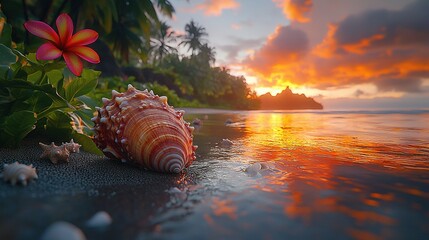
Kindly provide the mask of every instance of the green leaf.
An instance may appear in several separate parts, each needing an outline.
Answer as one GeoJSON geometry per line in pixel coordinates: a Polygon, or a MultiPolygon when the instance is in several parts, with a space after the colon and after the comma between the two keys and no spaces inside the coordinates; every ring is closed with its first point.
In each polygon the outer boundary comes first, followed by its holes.
{"type": "Polygon", "coordinates": [[[64,62],[60,61],[56,61],[51,63],[47,63],[43,66],[43,70],[46,72],[48,72],[54,70],[60,70],[65,69],[63,68],[67,65],[64,62]]]}
{"type": "Polygon", "coordinates": [[[7,66],[11,64],[16,62],[17,61],[17,57],[12,51],[12,50],[3,44],[0,44],[0,65],[7,65],[7,66]]]}
{"type": "Polygon", "coordinates": [[[54,111],[49,113],[46,117],[46,122],[43,127],[44,131],[44,134],[54,141],[63,141],[71,138],[73,130],[71,123],[71,119],[68,115],[67,113],[60,111],[54,111]]]}
{"type": "Polygon", "coordinates": [[[73,98],[81,96],[90,92],[95,89],[97,85],[100,72],[88,69],[84,69],[84,70],[81,77],[76,78],[72,79],[69,79],[68,82],[64,82],[65,96],[65,98],[70,102],[73,98]]]}
{"type": "Polygon", "coordinates": [[[60,111],[50,113],[46,118],[47,118],[47,125],[49,125],[49,127],[53,127],[57,129],[62,128],[68,129],[70,130],[72,129],[70,121],[71,121],[70,117],[65,113],[60,111]]]}
{"type": "Polygon", "coordinates": [[[1,145],[10,146],[17,146],[24,137],[35,128],[35,124],[37,120],[35,113],[31,111],[18,111],[3,119],[1,126],[0,137],[0,141],[1,145]]]}
{"type": "Polygon", "coordinates": [[[63,77],[62,71],[58,70],[53,70],[46,73],[46,74],[48,77],[48,82],[58,89],[62,88],[62,84],[63,83],[59,84],[63,77]]]}
{"type": "Polygon", "coordinates": [[[28,81],[32,83],[36,83],[40,82],[43,76],[43,73],[41,71],[37,71],[31,74],[28,74],[27,79],[28,81]]]}
{"type": "Polygon", "coordinates": [[[4,44],[5,46],[10,47],[12,42],[12,28],[10,24],[5,23],[5,19],[0,16],[0,44],[4,44]]]}
{"type": "Polygon", "coordinates": [[[99,149],[89,136],[75,132],[75,133],[72,134],[74,141],[80,144],[85,151],[99,155],[103,155],[102,151],[99,149]]]}
{"type": "Polygon", "coordinates": [[[53,102],[51,107],[43,112],[39,113],[38,115],[39,119],[44,117],[51,112],[58,109],[68,109],[66,108],[74,109],[74,108],[69,102],[59,95],[58,94],[56,90],[51,84],[35,85],[27,81],[22,80],[18,79],[13,79],[15,80],[0,80],[0,88],[10,88],[27,89],[39,91],[43,92],[49,96],[52,100],[53,102]]]}
{"type": "Polygon", "coordinates": [[[42,112],[46,110],[51,106],[53,101],[52,100],[48,95],[42,92],[36,91],[38,92],[33,92],[32,96],[29,100],[28,102],[30,103],[33,109],[33,111],[37,113],[42,112]]]}
{"type": "Polygon", "coordinates": [[[0,66],[0,79],[7,79],[8,75],[10,71],[10,67],[9,66],[1,65],[0,66]]]}

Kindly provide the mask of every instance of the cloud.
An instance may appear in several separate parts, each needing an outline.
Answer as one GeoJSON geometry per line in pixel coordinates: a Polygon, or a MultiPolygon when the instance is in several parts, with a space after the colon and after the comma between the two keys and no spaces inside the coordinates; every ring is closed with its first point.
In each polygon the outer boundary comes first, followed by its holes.
{"type": "Polygon", "coordinates": [[[242,26],[240,24],[234,23],[232,25],[231,23],[231,28],[235,30],[238,30],[242,28],[242,26]]]}
{"type": "Polygon", "coordinates": [[[261,45],[264,41],[265,39],[261,38],[257,39],[245,39],[232,37],[231,40],[232,44],[219,46],[218,48],[223,51],[227,52],[227,57],[229,62],[233,62],[237,61],[237,58],[240,52],[247,51],[250,49],[254,48],[261,45]]]}
{"type": "Polygon", "coordinates": [[[429,23],[426,10],[429,9],[429,0],[419,0],[397,10],[377,9],[372,9],[348,16],[339,21],[330,23],[329,28],[321,42],[310,45],[308,39],[309,32],[304,30],[298,25],[277,28],[275,33],[267,39],[265,44],[250,57],[242,62],[244,68],[259,78],[261,87],[265,87],[295,84],[321,89],[343,88],[363,84],[372,84],[380,92],[403,92],[418,93],[423,91],[422,84],[423,79],[429,78],[429,23]]]}
{"type": "Polygon", "coordinates": [[[359,89],[358,89],[354,92],[354,96],[358,98],[359,97],[365,94],[365,92],[363,90],[359,89]]]}
{"type": "Polygon", "coordinates": [[[356,15],[350,16],[340,22],[336,25],[332,25],[330,33],[324,41],[331,44],[327,46],[320,46],[320,48],[328,48],[326,50],[333,54],[358,53],[364,53],[370,50],[392,48],[401,48],[421,46],[426,46],[429,41],[429,22],[427,16],[427,10],[429,7],[429,1],[421,0],[409,5],[400,11],[391,11],[382,9],[369,11],[356,15]]]}
{"type": "Polygon", "coordinates": [[[223,10],[228,9],[235,9],[239,7],[239,3],[234,0],[205,0],[204,2],[195,6],[192,10],[192,12],[200,11],[204,11],[204,14],[208,16],[217,16],[221,15],[223,10]]]}
{"type": "Polygon", "coordinates": [[[422,87],[423,81],[420,79],[384,79],[380,80],[375,83],[379,91],[398,91],[414,93],[422,92],[422,87]]]}
{"type": "Polygon", "coordinates": [[[305,33],[298,29],[296,29],[290,26],[278,26],[273,34],[269,36],[265,44],[260,49],[256,51],[254,55],[247,58],[244,62],[249,68],[264,73],[270,73],[276,70],[292,64],[303,57],[308,51],[308,39],[305,33]]]}
{"type": "Polygon", "coordinates": [[[279,6],[283,8],[283,11],[285,15],[288,19],[292,21],[303,22],[309,22],[310,20],[309,18],[305,16],[309,13],[313,6],[313,1],[311,0],[275,0],[273,1],[279,5],[279,6]]]}

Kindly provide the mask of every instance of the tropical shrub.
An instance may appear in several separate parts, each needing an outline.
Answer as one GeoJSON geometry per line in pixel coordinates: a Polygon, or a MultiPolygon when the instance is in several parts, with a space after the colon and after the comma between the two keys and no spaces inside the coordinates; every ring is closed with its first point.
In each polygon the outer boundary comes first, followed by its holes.
{"type": "MultiPolygon", "coordinates": [[[[6,23],[6,18],[0,10],[0,142],[0,146],[17,146],[23,138],[33,131],[58,141],[73,138],[83,146],[84,150],[95,153],[100,153],[90,138],[91,124],[90,119],[93,115],[94,109],[87,105],[85,95],[96,88],[100,72],[89,69],[82,69],[78,61],[72,56],[74,63],[67,62],[68,68],[64,62],[48,60],[59,56],[56,52],[49,53],[56,50],[42,48],[53,42],[49,41],[40,47],[37,54],[24,54],[23,45],[16,45],[11,40],[11,26],[6,23]],[[74,73],[70,72],[69,67],[74,73]]],[[[46,25],[42,25],[39,35],[46,34],[46,25]]],[[[74,29],[65,29],[69,32],[74,29]]],[[[38,30],[32,28],[33,32],[38,30]]],[[[63,37],[60,32],[59,37],[63,37]]],[[[71,35],[66,37],[71,39],[71,35]]]]}

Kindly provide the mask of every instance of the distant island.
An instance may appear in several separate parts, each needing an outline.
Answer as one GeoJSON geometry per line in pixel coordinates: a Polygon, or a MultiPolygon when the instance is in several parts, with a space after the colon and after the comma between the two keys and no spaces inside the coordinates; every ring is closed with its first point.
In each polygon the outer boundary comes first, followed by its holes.
{"type": "Polygon", "coordinates": [[[260,109],[265,110],[288,110],[309,109],[323,109],[323,105],[317,102],[312,98],[308,97],[303,94],[295,94],[291,91],[289,87],[288,87],[280,93],[273,97],[270,93],[263,94],[259,98],[261,102],[260,109]]]}

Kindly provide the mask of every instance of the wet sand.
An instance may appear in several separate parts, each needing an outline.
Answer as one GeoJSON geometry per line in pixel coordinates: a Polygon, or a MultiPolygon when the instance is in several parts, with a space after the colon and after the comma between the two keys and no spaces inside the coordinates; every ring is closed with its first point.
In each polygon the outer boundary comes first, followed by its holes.
{"type": "Polygon", "coordinates": [[[3,164],[17,162],[24,164],[32,164],[37,169],[38,179],[31,182],[26,186],[19,185],[13,186],[9,183],[0,181],[0,239],[39,239],[45,228],[55,221],[67,221],[81,228],[84,232],[88,239],[119,239],[118,237],[135,237],[140,229],[134,227],[134,230],[126,232],[118,231],[126,228],[119,219],[132,219],[136,217],[142,221],[146,219],[158,208],[169,201],[168,189],[178,186],[177,182],[186,173],[178,174],[164,174],[147,171],[107,158],[82,151],[71,155],[69,163],[52,164],[48,159],[39,160],[39,156],[42,152],[37,139],[30,139],[23,142],[18,149],[8,149],[0,148],[0,171],[3,172],[3,164]],[[98,211],[106,211],[111,214],[116,227],[111,227],[103,231],[96,230],[86,227],[85,222],[98,211]],[[143,212],[148,215],[137,216],[143,212]],[[138,209],[132,208],[139,205],[138,209]]]}

